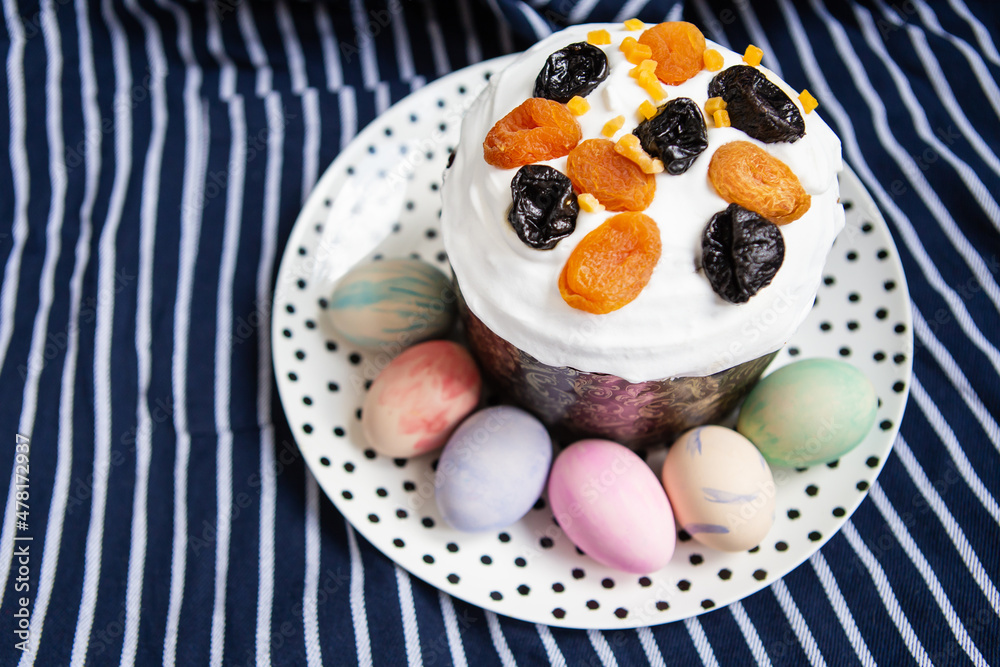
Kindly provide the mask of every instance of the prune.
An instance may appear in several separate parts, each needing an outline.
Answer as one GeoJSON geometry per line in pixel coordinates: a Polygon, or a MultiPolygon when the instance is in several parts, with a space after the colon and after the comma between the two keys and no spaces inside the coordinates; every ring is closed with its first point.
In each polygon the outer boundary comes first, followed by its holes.
{"type": "Polygon", "coordinates": [[[507,218],[520,239],[534,249],[551,249],[562,239],[574,232],[579,209],[576,196],[569,178],[554,168],[543,165],[528,165],[520,168],[513,178],[511,185],[513,204],[507,218]]]}
{"type": "Polygon", "coordinates": [[[735,141],[724,144],[715,151],[709,164],[708,178],[719,195],[729,203],[736,203],[761,215],[777,225],[783,225],[798,219],[811,207],[811,196],[805,192],[798,178],[786,164],[749,141],[735,141]]]}
{"type": "Polygon", "coordinates": [[[779,87],[770,81],[756,68],[745,65],[735,65],[724,70],[714,77],[708,87],[709,97],[722,97],[727,104],[726,108],[732,126],[741,130],[751,137],[765,143],[788,142],[793,143],[805,134],[804,121],[796,105],[779,87]]]}
{"type": "Polygon", "coordinates": [[[570,152],[567,161],[567,173],[578,193],[591,193],[608,211],[642,211],[650,205],[655,195],[655,180],[653,175],[644,173],[639,166],[616,151],[614,142],[604,139],[590,139],[582,142],[570,152]]]}
{"type": "Polygon", "coordinates": [[[633,301],[648,283],[661,254],[660,231],[655,221],[646,214],[631,212],[613,216],[584,237],[570,255],[559,277],[559,290],[565,301],[574,308],[597,314],[612,312],[633,301]]]}
{"type": "Polygon", "coordinates": [[[678,85],[688,80],[703,69],[706,44],[703,33],[694,25],[688,22],[678,21],[661,23],[644,31],[637,43],[649,46],[652,52],[652,59],[657,62],[656,73],[658,79],[667,85],[678,85]]]}
{"type": "Polygon", "coordinates": [[[607,58],[603,50],[585,42],[577,42],[569,45],[551,54],[537,76],[534,89],[534,96],[565,103],[575,96],[585,97],[607,78],[609,70],[607,58]]]}
{"type": "Polygon", "coordinates": [[[485,161],[489,164],[500,168],[507,169],[564,156],[579,142],[582,132],[578,122],[564,105],[547,99],[529,98],[497,122],[489,132],[483,143],[485,161]]]}
{"type": "Polygon", "coordinates": [[[702,239],[702,266],[713,289],[720,297],[731,303],[744,303],[761,289],[769,284],[781,266],[785,250],[782,234],[778,227],[761,216],[736,204],[730,204],[725,210],[715,214],[704,231],[702,239]]]}
{"type": "Polygon", "coordinates": [[[656,115],[638,125],[632,132],[639,140],[644,150],[652,156],[658,158],[663,162],[667,172],[676,175],[684,173],[698,156],[707,148],[708,143],[706,126],[703,113],[697,104],[689,98],[681,98],[675,99],[660,107],[656,115]]]}

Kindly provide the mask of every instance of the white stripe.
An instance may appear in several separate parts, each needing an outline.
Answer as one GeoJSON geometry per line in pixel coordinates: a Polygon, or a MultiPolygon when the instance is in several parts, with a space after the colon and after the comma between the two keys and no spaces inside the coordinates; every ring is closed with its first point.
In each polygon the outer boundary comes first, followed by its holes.
{"type": "Polygon", "coordinates": [[[516,667],[517,663],[507,643],[502,631],[497,615],[493,612],[489,611],[485,611],[490,636],[495,649],[503,667],[516,667]]]}
{"type": "Polygon", "coordinates": [[[772,70],[779,78],[783,78],[782,71],[768,39],[756,14],[748,2],[741,2],[736,4],[737,9],[749,34],[753,44],[762,49],[764,53],[764,66],[772,70]]]}
{"type": "Polygon", "coordinates": [[[102,14],[111,34],[115,79],[114,111],[115,119],[115,170],[108,213],[99,240],[98,291],[99,298],[96,307],[94,368],[95,435],[91,519],[86,541],[84,573],[81,600],[71,653],[71,665],[82,665],[85,661],[95,614],[101,568],[104,524],[110,466],[111,432],[111,368],[115,286],[116,240],[131,171],[132,127],[129,103],[132,85],[127,39],[109,0],[102,0],[102,14]]]}
{"type": "Polygon", "coordinates": [[[225,50],[218,11],[213,3],[205,3],[206,12],[207,30],[206,40],[209,53],[216,59],[220,66],[219,97],[223,100],[229,100],[236,92],[236,69],[234,63],[225,50]]]}
{"type": "Polygon", "coordinates": [[[648,627],[642,627],[635,629],[647,659],[652,667],[666,667],[663,655],[650,628],[648,627]]]}
{"type": "Polygon", "coordinates": [[[406,22],[405,11],[402,3],[389,4],[390,10],[394,9],[399,12],[390,17],[390,21],[394,40],[397,64],[400,79],[405,82],[410,82],[416,75],[412,49],[406,22]]]}
{"type": "Polygon", "coordinates": [[[439,590],[438,595],[450,653],[452,660],[453,667],[467,667],[467,662],[460,631],[458,626],[457,617],[451,597],[439,590]]]}
{"type": "Polygon", "coordinates": [[[980,55],[965,41],[945,31],[938,21],[932,9],[921,0],[914,0],[913,4],[922,20],[933,33],[947,40],[964,55],[971,67],[975,76],[996,114],[1000,117],[1000,91],[994,79],[992,74],[980,55]]]}
{"type": "Polygon", "coordinates": [[[1000,55],[990,36],[989,32],[982,22],[974,16],[962,0],[948,0],[949,4],[955,12],[965,20],[970,26],[974,33],[982,51],[986,54],[987,58],[994,64],[1000,66],[1000,55]]]}
{"type": "Polygon", "coordinates": [[[540,40],[550,35],[552,31],[548,24],[538,15],[536,11],[527,6],[522,4],[515,5],[528,22],[534,32],[537,39],[540,40]]]}
{"type": "Polygon", "coordinates": [[[613,652],[602,632],[592,629],[587,631],[588,638],[603,666],[604,667],[617,667],[618,664],[613,652]]]}
{"type": "MultiPolygon", "coordinates": [[[[902,609],[882,567],[865,544],[850,520],[843,527],[842,532],[868,572],[885,607],[898,632],[914,659],[921,665],[930,665],[931,661],[902,609]]],[[[833,576],[827,568],[829,576],[833,576]]]]}
{"type": "MultiPolygon", "coordinates": [[[[22,406],[17,433],[31,439],[37,412],[38,388],[41,373],[48,362],[45,358],[49,318],[54,294],[55,271],[61,252],[61,234],[65,211],[66,174],[64,144],[61,125],[61,93],[62,59],[59,31],[52,15],[53,9],[47,2],[43,7],[42,24],[46,53],[46,131],[49,144],[49,175],[52,187],[46,231],[45,250],[39,286],[39,303],[34,320],[25,379],[23,364],[18,370],[24,379],[22,406]]],[[[0,590],[5,592],[14,549],[16,494],[15,475],[16,469],[12,469],[0,539],[2,543],[0,558],[1,579],[3,586],[0,590]]],[[[4,0],[4,12],[7,25],[16,22],[16,31],[23,31],[16,6],[11,5],[12,0],[4,0]]],[[[12,171],[29,168],[27,163],[21,165],[12,165],[12,171]]]]}
{"type": "Polygon", "coordinates": [[[292,92],[300,95],[307,88],[308,80],[302,46],[296,31],[293,19],[287,4],[284,0],[280,0],[275,5],[277,22],[287,60],[292,92]]]}
{"type": "Polygon", "coordinates": [[[227,196],[216,310],[214,417],[218,438],[216,450],[216,500],[217,506],[215,552],[215,571],[211,637],[212,658],[222,659],[225,640],[226,609],[233,499],[233,436],[230,419],[233,287],[239,248],[245,182],[247,134],[243,96],[236,95],[229,101],[229,114],[231,138],[226,189],[227,196]]]}
{"type": "Polygon", "coordinates": [[[321,122],[318,92],[316,88],[310,87],[303,91],[302,97],[304,134],[303,141],[303,156],[302,199],[303,205],[314,187],[318,178],[321,122]]]}
{"type": "MultiPolygon", "coordinates": [[[[960,230],[935,192],[921,172],[915,161],[895,139],[889,127],[885,106],[867,76],[864,65],[856,55],[844,30],[833,18],[819,0],[809,0],[814,9],[824,20],[837,50],[848,69],[855,84],[871,111],[875,130],[881,144],[903,171],[921,199],[940,224],[942,230],[969,267],[996,309],[1000,312],[1000,289],[983,260],[960,230]]],[[[996,367],[1000,373],[1000,357],[996,367]]]]}
{"type": "Polygon", "coordinates": [[[255,92],[258,97],[264,97],[272,90],[273,72],[268,63],[266,52],[256,27],[250,4],[245,2],[239,2],[237,10],[237,18],[239,27],[252,64],[256,72],[255,92]]]}
{"type": "Polygon", "coordinates": [[[736,621],[745,640],[757,664],[763,666],[770,666],[771,662],[757,631],[753,623],[747,614],[741,603],[738,601],[731,604],[729,607],[730,612],[736,621]]]}
{"type": "Polygon", "coordinates": [[[648,4],[649,0],[628,0],[620,9],[613,19],[616,22],[624,22],[624,21],[638,16],[641,10],[648,4]]]}
{"type": "Polygon", "coordinates": [[[821,551],[817,551],[809,560],[843,629],[845,634],[861,663],[867,667],[873,667],[877,664],[870,652],[858,628],[835,579],[821,551]]]}
{"type": "Polygon", "coordinates": [[[782,609],[784,614],[811,664],[814,667],[826,667],[826,663],[815,639],[783,580],[779,579],[770,588],[782,609]]]}
{"type": "Polygon", "coordinates": [[[403,569],[396,565],[394,566],[401,616],[401,621],[407,658],[407,664],[413,667],[422,667],[423,663],[420,642],[419,629],[409,576],[403,569]]]}
{"type": "Polygon", "coordinates": [[[133,0],[128,0],[125,6],[141,21],[146,37],[147,53],[150,65],[152,132],[144,166],[140,222],[138,292],[136,314],[137,393],[136,482],[134,491],[129,561],[126,590],[125,626],[121,665],[134,665],[138,646],[147,544],[147,503],[149,471],[152,449],[152,423],[148,402],[151,373],[151,320],[153,280],[153,258],[158,210],[160,177],[167,122],[164,82],[166,71],[166,60],[158,26],[133,0]]]}
{"type": "Polygon", "coordinates": [[[718,667],[718,662],[711,645],[699,621],[696,617],[691,617],[684,620],[684,624],[703,664],[707,667],[718,667]]]}
{"type": "Polygon", "coordinates": [[[356,45],[360,61],[363,82],[366,89],[373,89],[379,81],[379,74],[376,56],[372,37],[367,30],[368,20],[362,0],[351,0],[351,10],[352,20],[354,24],[356,45]]]}
{"type": "Polygon", "coordinates": [[[185,66],[184,108],[185,112],[185,158],[180,217],[181,229],[179,247],[177,294],[174,311],[174,349],[171,362],[172,394],[176,440],[174,475],[174,526],[172,544],[171,577],[164,650],[164,664],[169,666],[175,663],[179,623],[186,579],[187,533],[187,480],[190,449],[187,408],[187,376],[191,305],[195,267],[203,213],[202,190],[207,170],[207,159],[203,149],[209,142],[207,122],[202,133],[203,120],[199,100],[202,76],[194,58],[191,42],[191,27],[187,14],[169,0],[157,0],[157,4],[172,12],[178,27],[177,45],[185,66]]]}
{"type": "Polygon", "coordinates": [[[892,532],[921,576],[943,615],[956,640],[974,663],[986,667],[987,663],[977,648],[960,620],[935,573],[926,558],[922,553],[877,482],[871,488],[870,495],[880,513],[887,522],[892,532]]]}
{"type": "MultiPolygon", "coordinates": [[[[26,144],[26,123],[24,65],[24,51],[26,40],[22,23],[15,0],[4,0],[3,7],[6,27],[10,42],[6,64],[10,126],[10,134],[8,150],[14,191],[12,238],[13,245],[6,264],[0,294],[0,368],[3,367],[13,331],[18,288],[18,278],[24,248],[29,232],[27,209],[30,193],[29,171],[26,144]]],[[[13,549],[12,536],[4,532],[2,544],[6,566],[0,565],[0,590],[6,591],[6,581],[10,557],[5,554],[13,549]]]]}
{"type": "Polygon", "coordinates": [[[975,391],[967,378],[962,372],[954,359],[945,347],[936,338],[918,309],[912,308],[914,330],[920,343],[935,359],[942,370],[982,427],[995,449],[1000,453],[1000,427],[975,391]]]}
{"type": "Polygon", "coordinates": [[[358,118],[358,114],[356,104],[356,96],[354,87],[346,86],[339,91],[339,115],[341,126],[340,149],[343,150],[350,142],[357,132],[358,118]]]}
{"type": "Polygon", "coordinates": [[[541,624],[536,624],[535,626],[546,652],[548,659],[552,667],[566,667],[567,663],[557,643],[551,633],[549,627],[541,624]]]}
{"type": "Polygon", "coordinates": [[[962,529],[916,459],[902,436],[898,436],[893,448],[927,503],[938,518],[972,576],[995,612],[1000,616],[1000,594],[994,585],[962,529]]]}
{"type": "Polygon", "coordinates": [[[583,21],[589,17],[589,15],[599,2],[599,0],[580,0],[570,11],[567,17],[567,23],[578,23],[583,21]]]}
{"type": "Polygon", "coordinates": [[[824,101],[824,108],[837,120],[843,145],[855,170],[878,202],[882,210],[886,211],[896,224],[896,230],[921,269],[929,285],[944,298],[955,315],[956,320],[968,338],[988,357],[995,368],[1000,368],[1000,353],[979,330],[966,308],[963,300],[946,282],[921,244],[919,236],[910,222],[881,185],[864,160],[848,116],[833,94],[822,75],[800,20],[788,0],[779,0],[779,5],[786,20],[802,64],[812,83],[813,88],[824,101]]]}
{"type": "Polygon", "coordinates": [[[312,474],[307,471],[305,483],[306,496],[305,503],[305,568],[303,586],[303,625],[305,650],[308,667],[322,667],[323,663],[318,616],[318,590],[321,559],[320,510],[318,485],[312,474]]]}
{"type": "Polygon", "coordinates": [[[499,34],[501,47],[504,53],[508,54],[514,51],[513,39],[508,21],[499,7],[496,0],[486,0],[496,19],[497,24],[499,27],[499,34]]]}
{"type": "MultiPolygon", "coordinates": [[[[892,60],[879,37],[870,13],[862,7],[855,5],[854,11],[866,40],[871,48],[888,70],[913,121],[918,134],[926,142],[954,168],[979,205],[991,220],[994,226],[1000,228],[1000,208],[974,170],[965,162],[957,157],[932,131],[926,114],[917,100],[909,82],[898,65],[892,60]]],[[[935,193],[935,201],[944,209],[935,193]]],[[[916,163],[911,161],[914,168],[919,172],[916,163]]],[[[946,219],[953,222],[949,214],[946,219]]]]}
{"type": "Polygon", "coordinates": [[[683,3],[679,1],[671,7],[665,20],[668,21],[678,21],[682,20],[684,7],[683,3]]]}
{"type": "Polygon", "coordinates": [[[423,0],[422,4],[426,15],[425,25],[430,42],[431,50],[437,76],[441,76],[451,71],[451,66],[445,45],[445,40],[434,8],[433,3],[423,0]]]}
{"type": "Polygon", "coordinates": [[[84,125],[86,174],[84,199],[80,209],[81,229],[75,251],[75,265],[70,281],[70,309],[66,358],[61,382],[59,412],[59,425],[54,488],[47,526],[38,582],[29,629],[34,647],[22,658],[22,662],[29,656],[27,665],[33,664],[42,635],[57,569],[69,490],[73,450],[73,416],[78,354],[79,322],[82,298],[82,282],[89,263],[92,232],[92,214],[99,183],[100,156],[102,137],[99,127],[100,119],[96,99],[96,78],[94,74],[90,27],[84,0],[76,0],[75,11],[79,41],[80,70],[84,125]]]}
{"type": "Polygon", "coordinates": [[[270,364],[270,310],[263,305],[272,303],[270,287],[277,240],[280,205],[280,189],[283,160],[285,117],[279,93],[270,92],[265,99],[268,133],[267,163],[265,169],[265,189],[261,255],[257,275],[257,302],[261,315],[261,324],[258,330],[258,384],[257,417],[261,430],[260,464],[261,468],[261,494],[259,534],[259,576],[256,633],[256,660],[259,665],[270,664],[271,619],[272,613],[275,563],[274,558],[276,495],[276,481],[274,465],[275,448],[273,430],[270,420],[272,403],[271,388],[272,370],[270,364]]]}
{"type": "Polygon", "coordinates": [[[379,115],[386,111],[391,105],[391,93],[389,83],[385,81],[379,81],[376,85],[374,91],[376,114],[379,115]]]}
{"type": "Polygon", "coordinates": [[[463,30],[466,38],[466,50],[467,64],[470,65],[480,62],[483,58],[480,42],[477,29],[472,17],[472,13],[467,0],[459,0],[458,5],[458,11],[463,30]]]}
{"type": "Polygon", "coordinates": [[[350,584],[350,602],[352,621],[355,637],[357,660],[359,667],[369,667],[373,664],[364,593],[364,567],[354,530],[350,523],[345,520],[345,526],[347,535],[351,567],[350,584]]]}
{"type": "Polygon", "coordinates": [[[708,31],[710,39],[723,47],[730,48],[729,42],[724,32],[721,22],[708,5],[706,0],[695,0],[694,5],[702,25],[708,31]]]}
{"type": "Polygon", "coordinates": [[[918,377],[914,374],[911,381],[910,393],[914,398],[940,440],[944,444],[963,479],[996,523],[1000,525],[1000,507],[983,483],[965,454],[953,431],[938,408],[919,382],[918,377]]]}
{"type": "Polygon", "coordinates": [[[315,3],[314,8],[317,28],[320,35],[327,89],[335,92],[344,86],[344,80],[338,43],[325,3],[315,3]]]}
{"type": "Polygon", "coordinates": [[[945,107],[975,151],[991,170],[1000,175],[1000,160],[976,131],[968,119],[957,101],[945,75],[932,51],[922,30],[913,25],[905,23],[891,7],[886,6],[882,0],[878,0],[879,8],[892,24],[898,27],[905,27],[912,43],[940,100],[945,107]]]}

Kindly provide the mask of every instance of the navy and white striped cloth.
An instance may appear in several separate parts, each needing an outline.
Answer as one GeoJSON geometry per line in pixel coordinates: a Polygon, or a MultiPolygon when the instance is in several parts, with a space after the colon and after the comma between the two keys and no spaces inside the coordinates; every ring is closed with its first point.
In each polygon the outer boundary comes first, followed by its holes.
{"type": "Polygon", "coordinates": [[[0,170],[0,477],[8,483],[0,539],[0,665],[519,665],[812,664],[1000,664],[1000,157],[1000,9],[991,0],[570,1],[471,0],[320,3],[235,0],[3,0],[0,136],[6,147],[0,170]],[[269,298],[277,263],[300,205],[323,170],[355,133],[390,105],[434,78],[477,61],[518,50],[566,23],[632,18],[691,20],[721,44],[762,46],[768,64],[795,87],[813,90],[843,142],[846,157],[884,213],[901,255],[913,301],[916,350],[910,403],[893,451],[869,497],[838,535],[790,575],[740,603],[679,623],[631,631],[570,631],[502,618],[451,598],[407,574],[358,536],[320,491],[304,467],[279,407],[269,358],[269,298]],[[16,433],[30,438],[30,651],[16,649],[21,573],[16,547],[16,433]]]}

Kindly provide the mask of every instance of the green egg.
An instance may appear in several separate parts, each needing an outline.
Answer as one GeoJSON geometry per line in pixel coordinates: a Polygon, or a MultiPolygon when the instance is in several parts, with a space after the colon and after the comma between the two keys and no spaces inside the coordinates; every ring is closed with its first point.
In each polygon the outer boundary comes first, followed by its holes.
{"type": "Polygon", "coordinates": [[[737,430],[755,444],[770,465],[805,467],[836,460],[857,446],[865,437],[875,423],[878,401],[874,388],[866,376],[851,364],[838,360],[817,358],[798,361],[778,369],[761,380],[745,399],[740,411],[737,430]]]}

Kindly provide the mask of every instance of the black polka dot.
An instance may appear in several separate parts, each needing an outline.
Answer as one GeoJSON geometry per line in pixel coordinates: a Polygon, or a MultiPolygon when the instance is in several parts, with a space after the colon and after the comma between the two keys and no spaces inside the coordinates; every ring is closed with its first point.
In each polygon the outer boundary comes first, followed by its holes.
{"type": "Polygon", "coordinates": [[[823,277],[823,281],[825,285],[830,286],[836,283],[834,276],[828,276],[830,275],[823,277]]]}
{"type": "Polygon", "coordinates": [[[341,494],[343,498],[347,500],[351,500],[353,498],[353,494],[349,491],[348,490],[344,490],[341,494]]]}
{"type": "Polygon", "coordinates": [[[432,239],[436,237],[437,235],[437,230],[433,228],[429,228],[425,230],[425,235],[428,239],[432,239]]]}
{"type": "Polygon", "coordinates": [[[821,533],[817,531],[812,531],[808,534],[808,538],[812,541],[819,541],[822,537],[821,533]]]}
{"type": "Polygon", "coordinates": [[[398,547],[396,548],[401,548],[405,546],[405,544],[403,540],[399,538],[395,538],[393,541],[394,546],[398,547]]]}
{"type": "Polygon", "coordinates": [[[460,579],[458,575],[454,574],[450,574],[446,577],[448,581],[453,584],[457,584],[458,583],[460,579]]]}
{"type": "Polygon", "coordinates": [[[287,338],[291,338],[292,334],[291,330],[287,329],[282,330],[282,335],[287,338]]]}
{"type": "Polygon", "coordinates": [[[348,166],[345,170],[345,171],[348,175],[352,175],[356,172],[353,166],[348,166]]]}
{"type": "Polygon", "coordinates": [[[404,458],[394,458],[393,461],[394,465],[399,468],[405,468],[408,460],[404,458]]]}
{"type": "Polygon", "coordinates": [[[884,352],[880,351],[878,351],[873,354],[873,358],[876,362],[880,362],[885,360],[886,356],[884,352]]]}
{"type": "Polygon", "coordinates": [[[561,619],[565,617],[565,612],[563,609],[559,608],[555,608],[552,612],[553,616],[558,619],[561,619]]]}
{"type": "Polygon", "coordinates": [[[806,471],[809,469],[806,467],[795,467],[794,469],[797,473],[801,473],[806,471]]]}
{"type": "Polygon", "coordinates": [[[498,538],[500,541],[505,543],[510,541],[510,536],[507,532],[503,532],[498,535],[498,538]]]}
{"type": "Polygon", "coordinates": [[[522,557],[517,557],[514,562],[517,567],[525,567],[527,563],[525,559],[522,557]]]}
{"type": "Polygon", "coordinates": [[[627,610],[623,608],[617,608],[614,613],[617,618],[622,619],[626,618],[628,614],[627,610]]]}
{"type": "Polygon", "coordinates": [[[442,262],[442,263],[447,261],[447,256],[446,252],[442,251],[441,251],[437,253],[436,258],[438,262],[442,262]]]}
{"type": "Polygon", "coordinates": [[[661,600],[656,602],[656,606],[657,610],[662,611],[669,609],[669,604],[665,601],[661,600]]]}
{"type": "Polygon", "coordinates": [[[801,515],[798,509],[789,509],[787,513],[788,518],[794,520],[794,519],[798,519],[801,515]]]}
{"type": "Polygon", "coordinates": [[[856,321],[852,320],[847,322],[847,327],[849,331],[854,331],[858,329],[860,324],[856,321]]]}
{"type": "Polygon", "coordinates": [[[899,353],[898,353],[893,356],[893,362],[898,365],[903,363],[906,359],[906,355],[899,353]]]}
{"type": "Polygon", "coordinates": [[[888,280],[883,283],[884,290],[888,292],[892,291],[896,288],[896,284],[893,280],[888,280]]]}
{"type": "Polygon", "coordinates": [[[638,581],[639,584],[643,587],[648,587],[652,585],[652,581],[648,578],[650,577],[642,576],[638,581]]]}
{"type": "Polygon", "coordinates": [[[564,592],[565,588],[563,584],[562,584],[558,582],[552,584],[552,589],[554,592],[559,593],[564,592]]]}
{"type": "Polygon", "coordinates": [[[800,352],[799,348],[795,347],[789,347],[788,350],[788,354],[793,357],[798,356],[800,352]]]}
{"type": "Polygon", "coordinates": [[[879,458],[874,456],[870,456],[866,461],[866,465],[870,468],[874,468],[878,466],[879,462],[879,458]]]}
{"type": "Polygon", "coordinates": [[[839,458],[838,460],[834,460],[829,462],[826,464],[829,469],[836,469],[839,465],[839,458]]]}
{"type": "Polygon", "coordinates": [[[709,609],[714,608],[715,604],[712,600],[708,599],[706,599],[701,601],[701,605],[703,609],[709,609]]]}
{"type": "Polygon", "coordinates": [[[846,347],[841,347],[837,352],[841,355],[839,356],[845,357],[850,356],[851,352],[850,348],[845,346],[846,347]]]}
{"type": "Polygon", "coordinates": [[[482,555],[484,556],[481,556],[480,560],[484,565],[488,565],[492,564],[492,559],[491,557],[487,555],[482,555]]]}
{"type": "Polygon", "coordinates": [[[295,352],[295,357],[300,360],[304,360],[306,356],[305,352],[303,350],[299,350],[295,352]]]}
{"type": "Polygon", "coordinates": [[[301,257],[307,255],[308,250],[304,247],[299,247],[298,249],[298,253],[301,257]]]}
{"type": "Polygon", "coordinates": [[[321,465],[325,467],[330,465],[331,464],[330,460],[326,457],[321,457],[319,460],[321,465]]]}
{"type": "Polygon", "coordinates": [[[422,525],[427,528],[432,528],[436,525],[433,519],[429,517],[424,517],[421,521],[422,525]]]}
{"type": "Polygon", "coordinates": [[[490,593],[491,600],[492,599],[496,601],[499,601],[503,599],[503,597],[501,593],[497,591],[494,591],[490,593]]]}
{"type": "Polygon", "coordinates": [[[378,454],[372,449],[368,448],[364,450],[364,453],[365,457],[372,460],[376,458],[378,454]]]}
{"type": "Polygon", "coordinates": [[[305,321],[305,324],[306,328],[311,329],[315,329],[316,325],[315,321],[310,319],[305,321]]]}
{"type": "Polygon", "coordinates": [[[897,323],[894,327],[894,332],[898,334],[900,334],[905,333],[906,329],[905,325],[901,323],[897,323]]]}
{"type": "Polygon", "coordinates": [[[882,320],[886,319],[888,315],[888,311],[884,308],[881,308],[875,311],[875,315],[877,319],[882,320]]]}
{"type": "Polygon", "coordinates": [[[868,489],[869,488],[869,484],[866,480],[861,480],[856,484],[856,488],[860,491],[864,491],[868,489]]]}
{"type": "Polygon", "coordinates": [[[317,302],[320,308],[325,310],[328,306],[328,302],[326,298],[320,297],[317,302]]]}
{"type": "Polygon", "coordinates": [[[691,583],[687,580],[683,580],[678,581],[677,586],[679,590],[684,591],[688,591],[691,587],[691,583]]]}
{"type": "Polygon", "coordinates": [[[775,544],[775,549],[780,552],[782,552],[787,551],[788,547],[787,543],[783,541],[780,541],[775,544]]]}
{"type": "Polygon", "coordinates": [[[338,426],[333,429],[333,433],[338,437],[342,437],[344,436],[346,432],[343,428],[338,426]]]}
{"type": "Polygon", "coordinates": [[[533,506],[533,510],[541,510],[545,509],[546,505],[544,498],[539,498],[533,506]]]}
{"type": "Polygon", "coordinates": [[[598,609],[600,605],[599,604],[596,600],[588,600],[586,603],[587,608],[593,610],[594,610],[598,609]]]}
{"type": "Polygon", "coordinates": [[[307,434],[308,434],[312,433],[313,429],[312,425],[311,425],[307,423],[303,425],[302,430],[307,434]]]}
{"type": "Polygon", "coordinates": [[[522,584],[517,587],[517,589],[518,593],[523,596],[524,595],[528,595],[530,592],[530,587],[526,585],[522,584]]]}
{"type": "Polygon", "coordinates": [[[754,571],[752,576],[757,580],[762,582],[767,576],[767,572],[762,569],[758,569],[754,571]]]}
{"type": "Polygon", "coordinates": [[[698,554],[691,554],[689,557],[689,562],[693,565],[699,565],[703,563],[704,559],[702,555],[698,554]]]}
{"type": "Polygon", "coordinates": [[[405,509],[401,509],[401,508],[396,510],[396,516],[401,519],[404,519],[408,517],[408,513],[405,509]]]}
{"type": "Polygon", "coordinates": [[[824,321],[820,323],[819,327],[821,331],[830,331],[832,328],[832,324],[829,322],[824,321]]]}
{"type": "Polygon", "coordinates": [[[354,471],[355,467],[353,463],[348,462],[346,463],[345,463],[343,467],[345,471],[349,472],[349,473],[354,471]]]}
{"type": "Polygon", "coordinates": [[[876,257],[880,260],[885,260],[889,255],[888,251],[885,249],[881,249],[876,253],[876,257]]]}
{"type": "Polygon", "coordinates": [[[580,579],[584,578],[585,574],[584,570],[580,568],[574,568],[572,571],[572,575],[574,579],[580,579]]]}
{"type": "Polygon", "coordinates": [[[385,497],[389,494],[388,493],[386,489],[380,487],[380,488],[376,489],[376,494],[380,497],[385,497]]]}
{"type": "Polygon", "coordinates": [[[861,227],[862,231],[867,234],[871,232],[873,228],[873,225],[869,222],[865,222],[861,227]]]}
{"type": "Polygon", "coordinates": [[[352,352],[348,358],[351,364],[356,365],[361,364],[362,358],[360,354],[356,352],[352,352]]]}
{"type": "Polygon", "coordinates": [[[816,496],[819,491],[818,487],[815,485],[808,485],[805,490],[809,496],[816,496]]]}
{"type": "Polygon", "coordinates": [[[298,377],[296,373],[292,372],[291,371],[288,375],[289,380],[294,382],[298,380],[298,377]]]}
{"type": "Polygon", "coordinates": [[[428,564],[432,564],[435,562],[433,556],[429,555],[430,554],[425,554],[423,557],[423,561],[428,564]]]}
{"type": "Polygon", "coordinates": [[[376,514],[372,513],[368,515],[368,520],[372,523],[378,523],[380,519],[379,518],[376,514]]]}
{"type": "Polygon", "coordinates": [[[362,408],[358,408],[355,412],[356,418],[359,422],[362,418],[362,408]]]}
{"type": "Polygon", "coordinates": [[[852,262],[857,260],[858,256],[857,252],[852,250],[847,253],[846,254],[846,258],[848,261],[852,261],[852,262]]]}
{"type": "Polygon", "coordinates": [[[832,514],[834,517],[841,518],[846,515],[846,510],[841,507],[837,507],[832,510],[832,514]]]}
{"type": "Polygon", "coordinates": [[[336,392],[339,391],[339,386],[337,383],[333,382],[329,382],[327,386],[328,387],[328,391],[332,392],[336,392]]]}
{"type": "Polygon", "coordinates": [[[848,295],[848,300],[853,303],[859,301],[861,297],[860,298],[860,294],[853,292],[848,295]]]}
{"type": "Polygon", "coordinates": [[[684,542],[688,541],[692,539],[691,535],[685,530],[682,529],[678,531],[677,536],[680,541],[684,542]]]}
{"type": "Polygon", "coordinates": [[[403,485],[403,489],[406,491],[410,492],[414,491],[416,487],[414,483],[411,481],[404,481],[403,485]]]}
{"type": "Polygon", "coordinates": [[[308,406],[311,406],[313,403],[312,399],[308,396],[304,396],[302,400],[303,403],[308,406]]]}
{"type": "Polygon", "coordinates": [[[731,578],[732,574],[731,570],[724,568],[718,571],[718,577],[723,580],[728,580],[731,578]]]}
{"type": "Polygon", "coordinates": [[[884,431],[887,431],[891,429],[893,425],[891,421],[889,420],[884,420],[880,422],[880,429],[884,431]]]}
{"type": "Polygon", "coordinates": [[[610,578],[603,578],[601,584],[606,589],[610,589],[615,586],[615,582],[610,578]]]}
{"type": "Polygon", "coordinates": [[[747,553],[752,553],[750,554],[756,553],[760,551],[760,546],[758,545],[748,550],[747,553]]]}
{"type": "Polygon", "coordinates": [[[539,540],[540,547],[547,549],[553,547],[553,540],[548,537],[544,537],[539,540]]]}
{"type": "Polygon", "coordinates": [[[446,545],[446,547],[449,552],[454,553],[458,551],[459,549],[458,545],[452,542],[451,542],[446,545]]]}

